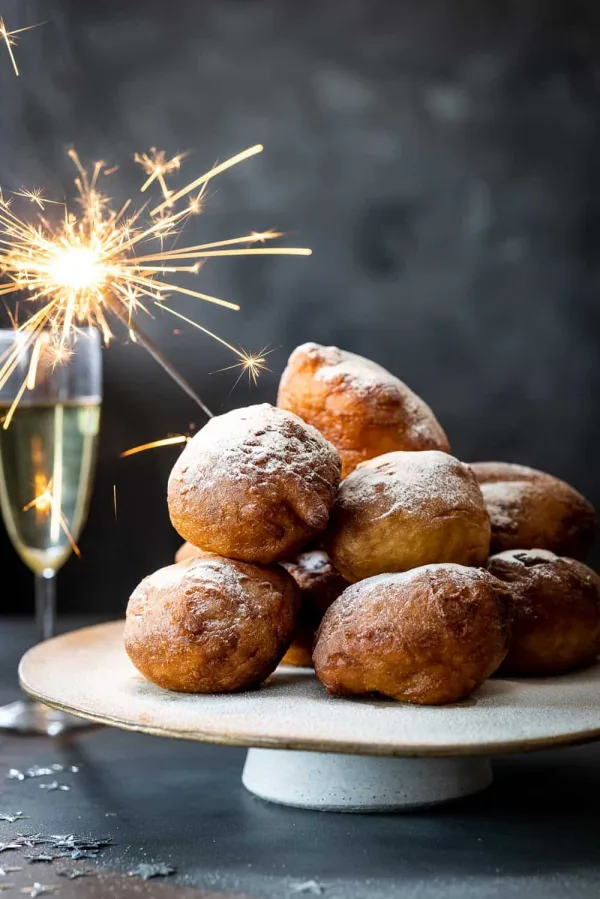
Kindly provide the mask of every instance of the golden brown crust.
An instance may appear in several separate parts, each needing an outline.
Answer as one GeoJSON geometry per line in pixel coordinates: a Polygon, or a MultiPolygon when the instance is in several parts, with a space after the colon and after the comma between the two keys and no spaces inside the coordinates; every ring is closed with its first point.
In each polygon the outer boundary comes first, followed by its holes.
{"type": "Polygon", "coordinates": [[[339,482],[341,464],[337,452],[320,433],[293,414],[266,404],[242,408],[214,418],[189,441],[172,470],[168,486],[168,504],[172,523],[182,538],[206,550],[239,560],[267,564],[287,557],[302,548],[325,528],[339,482]]]}
{"type": "Polygon", "coordinates": [[[339,451],[342,461],[342,478],[346,477],[361,462],[392,451],[434,449],[449,452],[448,440],[430,408],[402,382],[376,363],[333,346],[326,347],[311,342],[297,347],[291,355],[281,378],[277,402],[278,406],[293,412],[318,429],[339,451]]]}
{"type": "Polygon", "coordinates": [[[506,585],[509,618],[511,634],[509,651],[500,669],[501,674],[541,676],[562,674],[592,663],[600,652],[600,581],[597,574],[579,561],[558,557],[547,550],[508,550],[490,558],[488,567],[491,573],[506,585]]]}
{"type": "Polygon", "coordinates": [[[313,657],[316,674],[330,693],[340,695],[378,693],[400,701],[429,705],[449,703],[463,699],[496,670],[507,650],[506,616],[499,584],[484,570],[455,565],[430,565],[400,574],[380,575],[350,586],[325,614],[319,630],[313,657]]]}
{"type": "Polygon", "coordinates": [[[316,631],[326,610],[349,584],[336,570],[326,552],[320,549],[314,549],[299,554],[291,561],[281,563],[293,578],[301,591],[302,605],[292,642],[282,661],[283,664],[304,667],[312,667],[312,651],[316,631]]]}
{"type": "Polygon", "coordinates": [[[300,601],[299,592],[292,578],[280,567],[268,568],[232,560],[208,553],[202,553],[196,557],[161,569],[143,580],[131,595],[127,609],[125,632],[125,648],[132,662],[145,677],[159,686],[173,691],[195,693],[218,693],[239,691],[258,685],[270,675],[285,653],[294,630],[300,601]]]}
{"type": "Polygon", "coordinates": [[[281,662],[282,665],[294,667],[310,668],[313,667],[312,656],[312,650],[315,637],[315,632],[297,624],[293,639],[281,662]]]}
{"type": "MultiPolygon", "coordinates": [[[[325,611],[349,584],[336,570],[325,551],[319,548],[300,553],[292,560],[280,563],[293,578],[299,588],[301,596],[301,604],[292,641],[281,663],[296,667],[312,667],[312,652],[316,632],[325,611]]],[[[204,555],[204,551],[186,541],[179,548],[175,556],[176,562],[204,555]]]]}
{"type": "Polygon", "coordinates": [[[543,549],[576,559],[585,559],[593,541],[596,527],[595,510],[591,503],[567,483],[551,475],[525,466],[499,462],[479,462],[471,465],[480,484],[492,523],[491,552],[496,553],[511,549],[543,549]]]}
{"type": "Polygon", "coordinates": [[[470,468],[450,455],[436,451],[390,453],[363,463],[342,482],[323,541],[335,566],[348,581],[353,582],[384,572],[404,571],[430,563],[451,562],[467,565],[484,565],[489,554],[490,522],[477,481],[470,468]]]}
{"type": "Polygon", "coordinates": [[[175,562],[180,562],[188,559],[197,557],[203,555],[203,551],[186,540],[178,549],[175,555],[175,562]]]}

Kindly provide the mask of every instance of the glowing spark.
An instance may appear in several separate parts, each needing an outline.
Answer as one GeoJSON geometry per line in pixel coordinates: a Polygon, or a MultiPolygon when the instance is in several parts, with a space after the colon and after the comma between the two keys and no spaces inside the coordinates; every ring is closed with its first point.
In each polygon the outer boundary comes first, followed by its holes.
{"type": "Polygon", "coordinates": [[[12,47],[16,46],[17,40],[16,35],[27,31],[37,27],[44,23],[39,23],[11,31],[8,30],[2,17],[0,17],[0,40],[5,43],[10,59],[16,75],[19,76],[19,71],[13,51],[12,47]]]}
{"type": "Polygon", "coordinates": [[[41,518],[46,517],[51,508],[51,493],[50,495],[51,484],[43,473],[37,472],[34,477],[35,493],[35,498],[29,503],[23,507],[23,511],[28,511],[32,508],[35,508],[41,518]]]}
{"type": "Polygon", "coordinates": [[[188,442],[191,438],[185,435],[176,435],[147,443],[127,449],[120,454],[121,459],[150,449],[166,446],[184,443],[188,442]]]}
{"type": "Polygon", "coordinates": [[[188,206],[188,211],[190,215],[200,215],[203,210],[203,205],[202,201],[203,197],[203,190],[197,196],[190,199],[188,206]]]}
{"type": "MultiPolygon", "coordinates": [[[[112,319],[119,320],[134,341],[145,347],[181,387],[210,415],[199,397],[139,327],[135,319],[140,312],[150,315],[158,307],[192,324],[220,342],[244,361],[244,355],[229,343],[167,305],[168,294],[185,295],[234,310],[240,309],[235,303],[181,285],[168,275],[197,274],[204,259],[213,256],[267,254],[309,255],[311,251],[305,248],[255,247],[249,245],[280,237],[280,232],[268,231],[202,244],[164,249],[164,240],[171,235],[175,236],[193,211],[191,205],[199,203],[207,183],[218,174],[263,150],[258,144],[211,169],[156,207],[149,222],[141,223],[146,206],[130,214],[131,198],[116,212],[110,200],[97,186],[107,170],[104,162],[97,162],[91,171],[85,169],[74,149],[68,152],[77,170],[75,181],[79,211],[72,211],[64,204],[64,214],[55,222],[40,213],[33,223],[18,216],[0,191],[0,272],[7,280],[0,284],[0,297],[26,292],[25,305],[36,301],[38,308],[17,328],[25,337],[0,363],[0,391],[17,367],[21,351],[34,345],[41,333],[49,333],[49,348],[54,348],[57,363],[70,354],[70,339],[80,326],[98,327],[106,345],[113,338],[112,319]],[[175,202],[199,190],[195,200],[177,211],[175,202]],[[152,252],[139,253],[140,248],[154,241],[152,252]]],[[[153,180],[158,182],[182,160],[182,155],[167,160],[165,155],[155,151],[138,157],[153,170],[142,189],[146,189],[153,180]]],[[[39,191],[22,191],[17,195],[39,206],[48,202],[39,191]]],[[[4,429],[9,425],[14,407],[3,422],[4,429]]],[[[252,362],[247,370],[258,372],[261,367],[252,362]]],[[[15,407],[27,387],[25,383],[15,402],[15,407]]],[[[32,373],[28,384],[35,381],[32,373]]]]}
{"type": "Polygon", "coordinates": [[[216,371],[221,372],[240,368],[241,372],[234,384],[232,390],[236,387],[243,375],[247,373],[250,382],[256,387],[259,375],[269,370],[266,361],[266,357],[273,351],[265,347],[259,353],[251,354],[243,350],[236,351],[240,358],[240,362],[216,371]]]}
{"type": "Polygon", "coordinates": [[[75,355],[75,351],[67,346],[58,344],[49,344],[46,351],[47,352],[48,360],[52,366],[53,370],[58,365],[66,362],[75,355]]]}
{"type": "Polygon", "coordinates": [[[20,191],[13,192],[15,196],[18,196],[28,200],[39,207],[43,211],[45,208],[45,204],[50,203],[57,205],[64,205],[57,201],[46,199],[43,195],[43,190],[40,188],[34,188],[29,190],[24,189],[20,191]]]}
{"type": "Polygon", "coordinates": [[[117,491],[116,484],[117,483],[113,484],[113,501],[114,513],[115,523],[117,520],[117,491]]]}
{"type": "Polygon", "coordinates": [[[238,349],[213,332],[196,322],[169,307],[163,307],[166,311],[201,331],[214,339],[223,345],[236,355],[241,362],[217,371],[231,370],[238,367],[242,367],[242,371],[240,377],[236,381],[232,389],[233,390],[239,381],[244,372],[248,371],[249,377],[256,386],[259,374],[268,369],[264,361],[264,356],[270,353],[265,353],[266,347],[258,354],[254,355],[248,354],[242,349],[238,349]]]}
{"type": "MultiPolygon", "coordinates": [[[[36,478],[36,494],[33,500],[23,507],[23,511],[28,511],[35,508],[36,513],[45,517],[54,509],[55,503],[52,493],[52,481],[47,481],[44,475],[38,475],[36,478]]],[[[67,521],[61,510],[58,510],[60,526],[64,533],[75,555],[81,558],[81,552],[70,532],[67,521]]]]}
{"type": "Polygon", "coordinates": [[[134,154],[134,161],[141,165],[145,173],[149,176],[141,188],[141,192],[145,192],[155,179],[158,181],[165,200],[169,200],[172,192],[168,188],[165,180],[165,176],[180,169],[182,160],[186,154],[179,154],[167,160],[165,151],[158,150],[152,147],[148,153],[134,154]]]}
{"type": "Polygon", "coordinates": [[[263,350],[257,354],[250,354],[243,352],[242,360],[239,364],[242,369],[241,375],[247,372],[249,380],[256,387],[259,375],[268,370],[265,357],[267,353],[263,350]]]}

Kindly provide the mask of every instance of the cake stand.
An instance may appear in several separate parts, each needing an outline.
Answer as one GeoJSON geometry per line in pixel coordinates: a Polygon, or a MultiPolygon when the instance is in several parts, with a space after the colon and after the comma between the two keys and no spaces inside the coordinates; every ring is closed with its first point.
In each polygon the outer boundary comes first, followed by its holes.
{"type": "Polygon", "coordinates": [[[567,745],[600,738],[600,665],[561,678],[490,679],[465,702],[439,707],[418,707],[374,698],[344,699],[328,697],[311,670],[280,667],[263,687],[250,692],[224,695],[175,694],[161,689],[146,681],[131,664],[123,648],[123,622],[113,622],[72,632],[35,645],[22,659],[19,670],[21,686],[30,695],[48,705],[98,723],[167,737],[250,747],[242,776],[246,789],[266,800],[298,807],[334,811],[400,811],[456,799],[484,788],[492,781],[491,755],[567,745]]]}

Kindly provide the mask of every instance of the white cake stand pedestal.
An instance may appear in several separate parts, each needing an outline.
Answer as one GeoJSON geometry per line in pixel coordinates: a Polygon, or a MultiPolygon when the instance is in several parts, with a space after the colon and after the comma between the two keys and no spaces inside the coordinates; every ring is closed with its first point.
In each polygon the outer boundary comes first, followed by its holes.
{"type": "Polygon", "coordinates": [[[266,801],[295,807],[326,811],[361,812],[405,811],[457,799],[486,788],[493,781],[490,760],[483,758],[407,759],[314,752],[251,748],[248,752],[242,777],[245,788],[266,801]]]}

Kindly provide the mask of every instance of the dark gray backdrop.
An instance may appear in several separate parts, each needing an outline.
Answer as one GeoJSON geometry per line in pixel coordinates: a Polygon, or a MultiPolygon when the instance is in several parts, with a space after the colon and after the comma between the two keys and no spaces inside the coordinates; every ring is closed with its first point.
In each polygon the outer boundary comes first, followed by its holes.
{"type": "MultiPolygon", "coordinates": [[[[241,384],[230,394],[236,373],[215,371],[233,363],[227,351],[191,329],[173,335],[177,322],[164,318],[151,327],[155,338],[216,411],[274,398],[278,374],[295,344],[310,339],[365,353],[391,369],[428,400],[448,432],[455,454],[466,460],[498,458],[531,464],[563,476],[600,504],[598,389],[598,245],[600,188],[600,11],[597,3],[530,0],[503,3],[354,0],[170,0],[70,0],[39,2],[0,0],[0,9],[11,28],[45,19],[47,24],[24,36],[17,51],[23,74],[15,80],[0,46],[0,183],[9,188],[42,183],[60,195],[70,188],[64,147],[75,143],[83,157],[122,164],[110,187],[122,198],[138,189],[141,174],[131,163],[132,153],[154,145],[172,152],[192,150],[184,169],[191,175],[258,141],[266,152],[212,182],[206,215],[190,224],[187,235],[195,242],[274,227],[288,231],[290,241],[314,247],[312,259],[236,259],[212,261],[199,275],[198,288],[242,303],[239,314],[184,300],[177,307],[250,351],[270,343],[272,371],[251,391],[241,384]]],[[[98,473],[89,523],[81,541],[83,560],[71,559],[60,576],[60,607],[122,612],[130,589],[146,573],[170,561],[179,541],[168,523],[164,493],[176,448],[119,461],[118,452],[130,445],[203,423],[201,414],[140,349],[118,344],[105,353],[105,404],[98,473]],[[119,515],[114,523],[112,485],[117,484],[119,515]]],[[[2,609],[18,612],[30,609],[30,577],[1,534],[0,560],[17,587],[3,594],[2,609]]]]}

